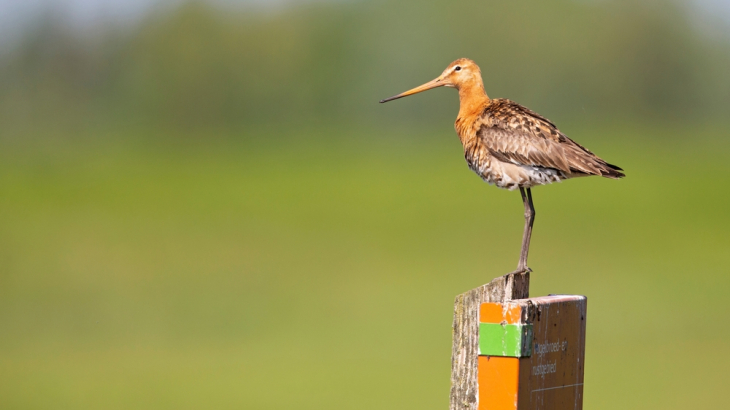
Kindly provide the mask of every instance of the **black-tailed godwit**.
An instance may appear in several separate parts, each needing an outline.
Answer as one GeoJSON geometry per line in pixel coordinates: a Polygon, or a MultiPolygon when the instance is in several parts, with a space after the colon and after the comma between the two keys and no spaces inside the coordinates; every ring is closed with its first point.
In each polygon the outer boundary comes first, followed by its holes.
{"type": "Polygon", "coordinates": [[[520,257],[516,273],[532,271],[526,264],[535,212],[532,197],[531,187],[581,176],[596,175],[614,179],[624,177],[621,168],[606,162],[562,133],[550,120],[508,99],[490,99],[484,89],[480,68],[470,59],[462,58],[451,63],[436,79],[405,92],[380,101],[382,103],[411,95],[434,88],[444,86],[458,89],[460,99],[460,109],[455,124],[456,131],[461,141],[468,166],[486,182],[508,190],[520,189],[525,211],[525,223],[520,257]]]}

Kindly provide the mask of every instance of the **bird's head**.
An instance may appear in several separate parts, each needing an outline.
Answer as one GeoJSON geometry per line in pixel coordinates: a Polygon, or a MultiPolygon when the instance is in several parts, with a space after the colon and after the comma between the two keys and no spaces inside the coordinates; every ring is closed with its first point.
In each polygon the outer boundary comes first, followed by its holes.
{"type": "Polygon", "coordinates": [[[473,61],[466,58],[461,58],[451,63],[437,78],[422,85],[389,98],[381,100],[380,103],[384,103],[393,100],[415,94],[424,91],[442,86],[460,89],[467,86],[478,86],[483,88],[480,67],[473,61]]]}

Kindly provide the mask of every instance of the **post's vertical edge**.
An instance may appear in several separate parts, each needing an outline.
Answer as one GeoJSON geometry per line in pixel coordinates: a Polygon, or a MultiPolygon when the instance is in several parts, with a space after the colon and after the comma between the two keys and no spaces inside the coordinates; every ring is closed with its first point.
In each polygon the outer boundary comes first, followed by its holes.
{"type": "Polygon", "coordinates": [[[455,300],[452,334],[452,361],[450,403],[450,410],[478,410],[478,346],[479,308],[482,303],[493,302],[502,302],[509,300],[529,298],[529,272],[524,273],[510,274],[496,278],[487,284],[457,296],[455,300]]]}
{"type": "MultiPolygon", "coordinates": [[[[586,345],[587,323],[587,297],[584,297],[581,306],[581,337],[580,335],[581,342],[579,359],[580,363],[579,369],[580,373],[580,383],[585,383],[585,361],[586,345]]],[[[576,400],[577,405],[576,410],[583,410],[584,386],[582,386],[576,391],[580,393],[576,400]]]]}
{"type": "Polygon", "coordinates": [[[457,296],[455,302],[452,335],[452,361],[450,403],[450,410],[477,410],[477,365],[476,360],[478,356],[478,309],[481,292],[478,288],[457,296]]]}

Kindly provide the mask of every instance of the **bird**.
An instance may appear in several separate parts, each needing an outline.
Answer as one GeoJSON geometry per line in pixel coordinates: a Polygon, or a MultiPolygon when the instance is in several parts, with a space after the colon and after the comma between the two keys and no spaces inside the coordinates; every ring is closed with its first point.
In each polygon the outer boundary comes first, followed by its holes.
{"type": "Polygon", "coordinates": [[[490,99],[485,91],[480,68],[472,59],[461,58],[452,62],[437,78],[422,85],[380,101],[383,103],[439,87],[456,88],[459,94],[460,109],[454,126],[464,150],[464,154],[468,167],[488,183],[503,189],[512,190],[519,188],[523,202],[525,222],[520,256],[517,268],[512,274],[532,272],[527,263],[530,242],[535,216],[532,187],[584,176],[598,176],[614,179],[624,178],[623,169],[605,161],[561,132],[553,122],[537,113],[511,100],[500,98],[490,99]]]}

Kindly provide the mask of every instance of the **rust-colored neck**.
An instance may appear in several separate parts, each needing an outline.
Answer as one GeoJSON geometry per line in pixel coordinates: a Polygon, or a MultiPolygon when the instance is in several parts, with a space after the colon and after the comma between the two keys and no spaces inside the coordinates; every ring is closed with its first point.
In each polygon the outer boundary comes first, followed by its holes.
{"type": "Polygon", "coordinates": [[[459,85],[458,88],[460,100],[460,106],[459,117],[468,116],[472,115],[477,111],[481,111],[481,107],[490,100],[484,89],[482,81],[478,78],[474,78],[468,82],[459,85]]]}
{"type": "Polygon", "coordinates": [[[463,144],[470,137],[473,132],[472,128],[480,117],[484,107],[490,100],[485,91],[482,83],[481,78],[475,78],[467,82],[458,85],[460,101],[460,108],[456,123],[456,129],[463,144]]]}

